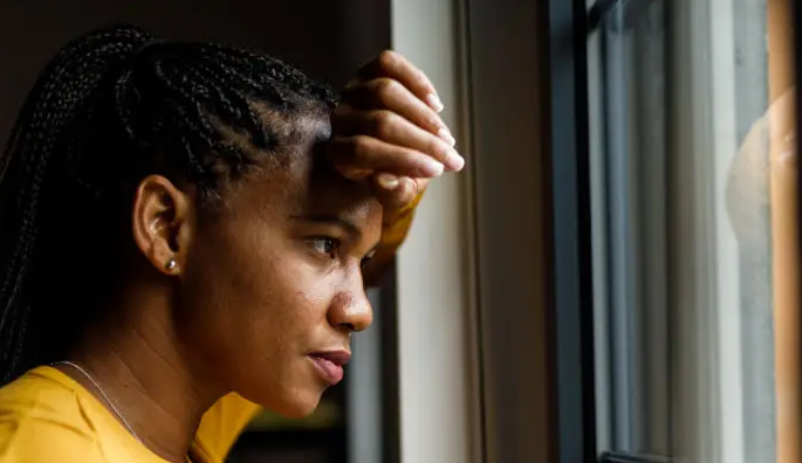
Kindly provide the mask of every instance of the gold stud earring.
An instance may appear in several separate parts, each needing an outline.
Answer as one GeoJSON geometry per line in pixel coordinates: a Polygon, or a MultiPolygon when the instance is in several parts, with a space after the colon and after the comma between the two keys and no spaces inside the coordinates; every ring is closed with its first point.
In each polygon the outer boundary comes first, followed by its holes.
{"type": "Polygon", "coordinates": [[[175,258],[170,258],[165,265],[166,270],[173,272],[177,267],[177,262],[175,258]]]}

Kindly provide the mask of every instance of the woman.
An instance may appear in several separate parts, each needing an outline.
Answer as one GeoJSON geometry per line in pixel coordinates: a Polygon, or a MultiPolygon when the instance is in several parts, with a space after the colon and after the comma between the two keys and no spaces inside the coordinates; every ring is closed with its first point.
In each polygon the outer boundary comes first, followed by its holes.
{"type": "Polygon", "coordinates": [[[4,386],[0,391],[0,461],[9,463],[68,462],[219,462],[260,405],[293,418],[312,413],[325,389],[341,380],[349,355],[349,336],[371,324],[371,308],[362,287],[376,278],[404,237],[415,205],[429,179],[462,168],[463,161],[437,112],[443,108],[429,80],[397,53],[387,52],[361,69],[337,103],[332,92],[290,66],[268,56],[215,44],[163,42],[134,27],[120,26],[86,34],[61,50],[36,84],[22,110],[0,165],[0,343],[4,386]]]}

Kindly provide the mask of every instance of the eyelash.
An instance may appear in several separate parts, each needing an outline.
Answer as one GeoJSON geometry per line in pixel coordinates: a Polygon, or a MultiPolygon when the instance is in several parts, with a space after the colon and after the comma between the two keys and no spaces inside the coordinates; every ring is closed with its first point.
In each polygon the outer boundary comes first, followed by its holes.
{"type": "Polygon", "coordinates": [[[339,248],[341,243],[339,239],[328,237],[315,237],[309,240],[310,246],[317,252],[321,254],[326,255],[333,259],[336,257],[336,253],[339,248]],[[317,245],[323,243],[325,250],[318,249],[317,245]]]}
{"type": "MultiPolygon", "coordinates": [[[[309,244],[313,248],[320,254],[325,255],[332,259],[336,258],[336,254],[341,245],[341,241],[338,239],[330,237],[315,237],[309,240],[309,244]],[[322,250],[317,248],[316,245],[323,243],[325,249],[322,250]]],[[[372,260],[375,255],[375,250],[362,259],[360,263],[360,267],[364,267],[368,262],[372,260]]]]}

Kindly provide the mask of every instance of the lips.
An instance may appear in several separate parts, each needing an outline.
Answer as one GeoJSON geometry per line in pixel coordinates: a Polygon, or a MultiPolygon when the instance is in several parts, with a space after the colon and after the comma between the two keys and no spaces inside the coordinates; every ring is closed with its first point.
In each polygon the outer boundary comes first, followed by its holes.
{"type": "Polygon", "coordinates": [[[351,354],[346,351],[330,351],[328,352],[319,352],[311,354],[309,356],[321,377],[331,385],[335,385],[342,381],[344,374],[343,367],[350,361],[351,354]]]}

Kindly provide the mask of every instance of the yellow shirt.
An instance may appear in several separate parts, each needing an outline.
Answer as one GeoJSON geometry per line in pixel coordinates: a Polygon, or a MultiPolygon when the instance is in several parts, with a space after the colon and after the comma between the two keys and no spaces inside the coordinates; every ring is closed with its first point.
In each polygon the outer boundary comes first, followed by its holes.
{"type": "MultiPolygon", "coordinates": [[[[0,463],[165,463],[165,461],[135,439],[128,431],[98,399],[77,382],[57,369],[49,367],[38,367],[0,390],[0,463]]],[[[190,453],[193,463],[222,463],[238,435],[257,411],[259,407],[232,393],[217,402],[203,418],[190,453]]]]}

